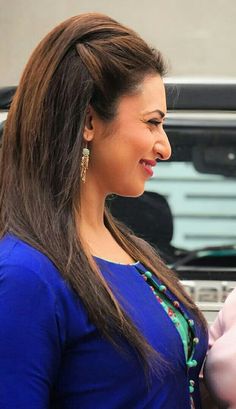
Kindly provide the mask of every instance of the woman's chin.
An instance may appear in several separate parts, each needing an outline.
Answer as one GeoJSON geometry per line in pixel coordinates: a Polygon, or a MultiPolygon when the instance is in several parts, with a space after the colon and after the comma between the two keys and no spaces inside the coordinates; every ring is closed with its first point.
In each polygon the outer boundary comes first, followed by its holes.
{"type": "Polygon", "coordinates": [[[144,186],[140,187],[142,186],[137,187],[133,186],[132,187],[125,189],[118,189],[120,190],[114,193],[118,195],[120,196],[129,197],[137,197],[141,196],[144,192],[144,186]]]}

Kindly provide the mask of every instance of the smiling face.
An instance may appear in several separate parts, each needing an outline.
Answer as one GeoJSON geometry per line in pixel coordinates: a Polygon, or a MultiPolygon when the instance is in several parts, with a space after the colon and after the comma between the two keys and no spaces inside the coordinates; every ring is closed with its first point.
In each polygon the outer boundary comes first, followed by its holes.
{"type": "Polygon", "coordinates": [[[117,113],[114,119],[108,123],[100,119],[92,109],[91,112],[90,127],[86,128],[84,134],[85,139],[90,141],[91,153],[90,161],[86,179],[86,184],[95,184],[105,196],[112,193],[124,196],[138,196],[143,193],[145,183],[151,176],[153,172],[152,169],[158,160],[165,160],[169,158],[171,154],[171,148],[167,137],[163,129],[163,122],[166,111],[166,102],[165,91],[162,79],[159,75],[152,75],[145,78],[138,88],[138,91],[134,94],[121,97],[117,109],[117,113]]]}

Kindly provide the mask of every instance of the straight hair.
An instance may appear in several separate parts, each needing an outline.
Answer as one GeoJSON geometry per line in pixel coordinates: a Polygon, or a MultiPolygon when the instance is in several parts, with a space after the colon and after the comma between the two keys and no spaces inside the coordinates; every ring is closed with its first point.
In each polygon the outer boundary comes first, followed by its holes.
{"type": "MultiPolygon", "coordinates": [[[[161,356],[151,347],[119,303],[97,266],[91,254],[84,248],[82,238],[78,236],[76,229],[75,211],[80,212],[79,204],[81,181],[79,172],[82,154],[85,117],[90,104],[100,117],[108,122],[114,118],[119,100],[123,95],[132,94],[147,75],[154,74],[165,75],[165,66],[161,53],[151,48],[133,31],[105,15],[94,13],[89,13],[70,18],[53,29],[38,45],[26,66],[9,111],[4,131],[0,167],[0,236],[2,237],[8,232],[15,235],[43,253],[52,261],[83,303],[90,319],[102,335],[117,345],[117,336],[122,336],[133,348],[145,369],[153,369],[161,363],[161,356]]],[[[103,221],[117,242],[134,260],[138,260],[151,270],[196,317],[205,327],[205,321],[201,313],[184,291],[173,272],[169,270],[151,246],[134,236],[128,229],[113,218],[106,208],[103,221]]]]}

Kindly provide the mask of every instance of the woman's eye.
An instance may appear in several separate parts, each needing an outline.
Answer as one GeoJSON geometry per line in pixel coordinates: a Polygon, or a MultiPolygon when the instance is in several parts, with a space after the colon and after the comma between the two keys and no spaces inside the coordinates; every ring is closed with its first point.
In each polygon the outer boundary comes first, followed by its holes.
{"type": "Polygon", "coordinates": [[[150,124],[156,126],[156,127],[162,123],[163,122],[153,119],[152,119],[147,122],[150,124]]]}

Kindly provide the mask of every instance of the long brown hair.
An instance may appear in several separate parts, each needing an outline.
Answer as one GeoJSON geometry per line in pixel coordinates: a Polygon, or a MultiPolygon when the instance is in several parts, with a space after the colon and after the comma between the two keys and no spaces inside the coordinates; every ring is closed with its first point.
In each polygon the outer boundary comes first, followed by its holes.
{"type": "MultiPolygon", "coordinates": [[[[148,73],[164,74],[165,67],[161,54],[148,46],[135,32],[104,15],[92,13],[70,18],[55,28],[42,40],[33,53],[24,71],[9,112],[4,132],[0,171],[0,231],[1,237],[7,232],[13,233],[48,256],[81,299],[85,306],[91,320],[102,334],[113,342],[120,333],[134,348],[144,365],[149,365],[150,357],[155,358],[155,353],[120,305],[92,259],[83,248],[82,240],[77,236],[74,209],[75,203],[80,196],[80,175],[79,171],[82,153],[85,117],[90,103],[101,118],[109,122],[115,116],[117,103],[121,96],[133,92],[148,73]]],[[[106,225],[117,241],[134,259],[139,260],[149,269],[153,271],[188,308],[204,323],[204,319],[191,300],[187,297],[174,274],[167,268],[150,246],[143,244],[126,229],[116,222],[106,209],[104,217],[106,225]]]]}

